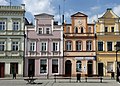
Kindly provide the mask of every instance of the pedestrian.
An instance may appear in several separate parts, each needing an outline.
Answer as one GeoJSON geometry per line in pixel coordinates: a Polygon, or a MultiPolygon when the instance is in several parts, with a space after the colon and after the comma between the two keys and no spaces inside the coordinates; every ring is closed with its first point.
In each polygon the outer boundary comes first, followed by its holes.
{"type": "Polygon", "coordinates": [[[14,70],[13,75],[13,79],[16,79],[16,72],[14,70]]]}

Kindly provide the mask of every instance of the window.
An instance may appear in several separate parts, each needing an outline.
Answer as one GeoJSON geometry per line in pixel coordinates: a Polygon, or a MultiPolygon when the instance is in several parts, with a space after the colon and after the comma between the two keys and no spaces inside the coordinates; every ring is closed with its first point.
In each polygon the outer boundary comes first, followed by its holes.
{"type": "Polygon", "coordinates": [[[42,42],[41,45],[41,51],[47,51],[47,43],[46,42],[42,42]]]}
{"type": "Polygon", "coordinates": [[[98,42],[98,51],[103,51],[103,42],[98,42]]]}
{"type": "Polygon", "coordinates": [[[71,41],[67,41],[66,44],[66,49],[67,51],[71,51],[72,49],[72,42],[71,41]]]}
{"type": "Polygon", "coordinates": [[[18,30],[19,28],[19,22],[15,21],[13,23],[13,30],[18,30]]]}
{"type": "Polygon", "coordinates": [[[4,51],[5,46],[5,42],[0,42],[0,51],[4,51]]]}
{"type": "Polygon", "coordinates": [[[41,59],[40,62],[40,73],[47,73],[47,59],[41,59]]]}
{"type": "Polygon", "coordinates": [[[81,72],[82,70],[81,71],[82,67],[81,61],[77,61],[76,64],[76,72],[81,72]]]}
{"type": "Polygon", "coordinates": [[[107,49],[108,51],[112,51],[112,42],[107,42],[107,49]]]}
{"type": "Polygon", "coordinates": [[[66,33],[70,33],[70,27],[67,27],[66,29],[66,33]]]}
{"type": "Polygon", "coordinates": [[[108,32],[108,27],[105,27],[105,32],[108,32]]]}
{"type": "Polygon", "coordinates": [[[10,74],[16,73],[17,75],[18,73],[18,63],[10,63],[10,74]]]}
{"type": "Polygon", "coordinates": [[[5,22],[0,21],[0,30],[5,30],[5,22]]]}
{"type": "Polygon", "coordinates": [[[75,27],[75,33],[78,33],[78,29],[79,28],[75,27]]]}
{"type": "Polygon", "coordinates": [[[119,41],[115,43],[119,46],[115,48],[117,49],[115,50],[119,50],[120,48],[120,42],[119,41]]]}
{"type": "Polygon", "coordinates": [[[46,28],[46,34],[50,34],[50,28],[46,28]]]}
{"type": "Polygon", "coordinates": [[[81,33],[85,32],[83,31],[83,27],[81,27],[81,33]]]}
{"type": "Polygon", "coordinates": [[[31,42],[30,45],[30,51],[35,51],[35,42],[31,42]]]}
{"type": "Polygon", "coordinates": [[[19,47],[18,43],[19,42],[12,42],[12,51],[18,51],[18,45],[19,47]]]}
{"type": "Polygon", "coordinates": [[[53,51],[58,51],[58,42],[53,42],[53,51]]]}
{"type": "Polygon", "coordinates": [[[88,33],[91,33],[91,27],[88,27],[88,33]]]}
{"type": "Polygon", "coordinates": [[[52,59],[52,73],[58,73],[58,59],[52,59]]]}
{"type": "Polygon", "coordinates": [[[91,51],[92,49],[92,42],[91,41],[87,41],[86,45],[86,49],[87,51],[91,51]]]}
{"type": "Polygon", "coordinates": [[[43,32],[42,28],[39,28],[38,34],[43,34],[43,32]]]}
{"type": "Polygon", "coordinates": [[[111,27],[111,32],[114,32],[114,27],[111,27]]]}
{"type": "Polygon", "coordinates": [[[113,72],[113,62],[107,62],[107,72],[113,72]]]}
{"type": "Polygon", "coordinates": [[[76,50],[79,51],[82,49],[82,45],[80,41],[76,41],[76,50]]]}

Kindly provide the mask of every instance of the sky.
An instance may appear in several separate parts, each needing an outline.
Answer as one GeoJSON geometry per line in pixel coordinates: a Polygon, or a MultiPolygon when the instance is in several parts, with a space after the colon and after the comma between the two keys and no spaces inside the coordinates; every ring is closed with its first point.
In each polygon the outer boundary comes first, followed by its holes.
{"type": "Polygon", "coordinates": [[[71,23],[71,18],[70,16],[78,12],[81,12],[87,15],[88,15],[88,23],[93,23],[93,21],[95,21],[104,14],[107,8],[112,8],[113,12],[117,14],[119,17],[120,15],[120,0],[4,0],[0,0],[0,5],[10,5],[9,1],[10,2],[11,1],[11,5],[16,6],[14,5],[18,6],[22,4],[25,4],[26,16],[25,14],[26,18],[30,21],[28,22],[34,22],[34,15],[42,13],[46,13],[49,14],[54,15],[54,20],[59,22],[59,24],[62,20],[61,15],[65,14],[65,20],[67,24],[71,23]]]}

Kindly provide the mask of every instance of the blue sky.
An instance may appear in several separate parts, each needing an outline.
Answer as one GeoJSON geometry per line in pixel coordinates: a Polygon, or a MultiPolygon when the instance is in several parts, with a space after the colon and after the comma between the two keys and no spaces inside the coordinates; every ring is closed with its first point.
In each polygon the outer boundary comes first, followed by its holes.
{"type": "MultiPolygon", "coordinates": [[[[119,16],[120,16],[120,0],[11,0],[12,3],[12,5],[16,5],[25,4],[26,8],[26,17],[27,17],[29,21],[34,21],[34,15],[42,13],[46,13],[51,14],[55,16],[55,20],[60,21],[59,12],[59,5],[60,7],[60,14],[63,14],[63,7],[64,5],[64,10],[65,18],[67,23],[70,23],[70,16],[75,13],[79,11],[80,12],[82,12],[86,14],[87,16],[88,14],[88,22],[92,23],[94,21],[92,20],[97,20],[97,17],[101,17],[106,10],[108,8],[112,8],[115,13],[119,16]]],[[[9,5],[9,2],[10,0],[0,0],[0,5],[9,5]]]]}

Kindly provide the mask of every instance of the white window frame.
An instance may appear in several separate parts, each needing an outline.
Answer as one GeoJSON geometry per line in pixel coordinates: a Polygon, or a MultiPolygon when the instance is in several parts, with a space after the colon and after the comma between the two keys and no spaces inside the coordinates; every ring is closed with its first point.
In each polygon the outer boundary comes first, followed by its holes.
{"type": "Polygon", "coordinates": [[[49,34],[50,34],[50,27],[46,27],[45,32],[45,34],[48,34],[47,31],[49,31],[49,34]],[[49,30],[47,30],[48,28],[49,30]]]}
{"type": "Polygon", "coordinates": [[[40,27],[38,29],[38,34],[43,34],[43,29],[44,28],[40,27]],[[41,30],[40,31],[40,29],[41,29],[41,30]],[[39,33],[40,32],[42,33],[39,33]]]}
{"type": "Polygon", "coordinates": [[[71,51],[72,49],[72,42],[70,41],[66,41],[66,49],[67,51],[71,51]],[[71,45],[71,50],[70,47],[70,43],[71,45]],[[67,49],[67,47],[68,47],[68,48],[67,49]]]}
{"type": "Polygon", "coordinates": [[[82,49],[82,42],[80,41],[75,41],[78,42],[78,45],[77,44],[76,42],[76,49],[77,51],[79,51],[83,50],[82,49]],[[77,49],[78,46],[78,48],[78,50],[77,49]],[[81,48],[80,49],[80,47],[81,47],[81,48]]]}
{"type": "Polygon", "coordinates": [[[2,23],[0,25],[2,29],[0,30],[6,30],[6,22],[4,21],[0,21],[2,23]]]}
{"type": "Polygon", "coordinates": [[[88,51],[92,51],[92,41],[88,40],[90,41],[86,41],[86,50],[88,51]],[[88,46],[88,47],[87,48],[87,46],[88,46]]]}
{"type": "Polygon", "coordinates": [[[20,22],[18,21],[13,21],[12,24],[12,30],[18,31],[20,28],[20,22]],[[15,24],[14,25],[14,23],[15,23],[15,24]]]}
{"type": "Polygon", "coordinates": [[[40,75],[47,75],[48,73],[48,59],[46,59],[46,65],[47,65],[46,69],[46,73],[41,73],[41,60],[44,60],[46,58],[41,58],[40,61],[40,72],[39,70],[40,75]]]}
{"type": "Polygon", "coordinates": [[[41,51],[47,51],[48,50],[47,47],[48,44],[47,41],[41,41],[40,50],[41,51]],[[46,50],[42,50],[42,43],[45,43],[46,45],[46,50]]]}
{"type": "Polygon", "coordinates": [[[12,51],[20,51],[19,50],[19,42],[17,41],[12,41],[12,51]],[[13,50],[13,45],[15,48],[15,50],[13,50]],[[18,50],[17,49],[18,46],[18,50]]]}
{"type": "MultiPolygon", "coordinates": [[[[59,59],[57,58],[56,59],[58,60],[58,73],[52,73],[53,76],[54,74],[59,74],[59,59]]],[[[54,60],[55,58],[50,61],[54,60]]],[[[53,69],[51,68],[51,69],[53,69]]],[[[51,63],[52,63],[52,62],[51,63]]],[[[51,66],[52,67],[52,66],[51,66]]]]}
{"type": "Polygon", "coordinates": [[[55,41],[53,41],[52,46],[52,51],[59,51],[59,42],[55,41]],[[55,43],[55,50],[53,50],[53,43],[55,43]],[[57,50],[56,48],[57,46],[57,50]],[[57,44],[57,45],[56,46],[56,44],[57,44]]]}
{"type": "Polygon", "coordinates": [[[29,51],[35,51],[36,49],[36,42],[30,42],[29,44],[30,46],[29,47],[29,51]],[[32,46],[32,49],[30,48],[32,46]],[[33,48],[34,46],[34,50],[33,48]],[[34,44],[35,45],[33,45],[33,44],[34,44]],[[31,45],[31,44],[32,44],[32,45],[31,45]]]}
{"type": "Polygon", "coordinates": [[[114,62],[107,62],[107,72],[113,72],[113,68],[114,62]]]}

